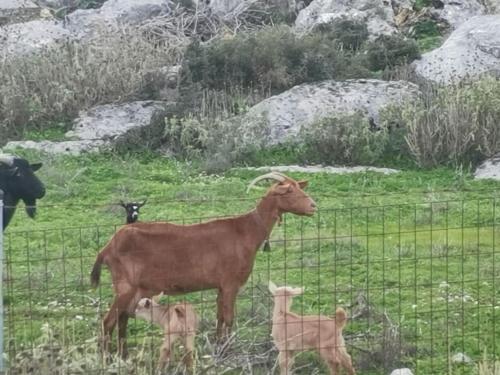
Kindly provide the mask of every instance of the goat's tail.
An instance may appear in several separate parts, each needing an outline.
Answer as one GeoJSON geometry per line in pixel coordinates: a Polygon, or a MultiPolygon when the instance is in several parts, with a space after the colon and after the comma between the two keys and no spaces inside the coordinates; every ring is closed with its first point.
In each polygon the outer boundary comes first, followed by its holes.
{"type": "Polygon", "coordinates": [[[338,329],[342,330],[345,326],[347,322],[347,315],[346,311],[341,307],[339,307],[336,309],[335,320],[337,329],[338,329]]]}
{"type": "Polygon", "coordinates": [[[96,289],[99,284],[101,271],[101,267],[103,263],[104,259],[104,256],[102,250],[98,255],[93,267],[90,278],[91,284],[92,287],[96,289]]]}

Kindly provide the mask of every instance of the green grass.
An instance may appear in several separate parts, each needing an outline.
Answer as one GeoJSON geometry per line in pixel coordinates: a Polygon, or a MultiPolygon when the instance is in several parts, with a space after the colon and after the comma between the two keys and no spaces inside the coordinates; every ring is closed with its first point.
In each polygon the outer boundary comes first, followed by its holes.
{"type": "MultiPolygon", "coordinates": [[[[206,373],[247,373],[268,374],[275,364],[276,353],[269,341],[269,321],[272,302],[266,288],[269,278],[279,285],[306,286],[306,294],[295,301],[293,311],[306,314],[332,314],[337,306],[343,306],[353,318],[345,331],[351,355],[360,374],[386,374],[398,367],[409,367],[419,374],[477,374],[476,365],[464,366],[451,363],[450,356],[459,352],[465,353],[477,363],[486,351],[491,358],[500,356],[499,307],[500,254],[496,248],[499,232],[498,182],[474,181],[467,172],[444,169],[431,170],[409,170],[393,175],[362,173],[348,175],[292,174],[310,181],[308,191],[321,209],[312,219],[286,215],[283,223],[273,230],[270,253],[259,252],[253,272],[238,300],[237,337],[224,356],[213,356],[215,301],[213,291],[191,294],[186,298],[195,303],[202,320],[197,344],[199,368],[210,368],[206,373]]],[[[220,175],[208,175],[199,172],[195,165],[153,155],[57,157],[28,153],[29,160],[43,159],[44,165],[39,174],[47,185],[47,196],[40,201],[36,221],[29,220],[20,207],[6,233],[5,246],[8,279],[4,288],[6,349],[18,355],[17,368],[32,366],[31,348],[35,346],[38,363],[45,347],[61,346],[57,355],[64,359],[62,366],[75,368],[85,361],[86,370],[108,368],[99,357],[95,341],[101,318],[112,298],[109,272],[104,270],[100,289],[90,290],[88,277],[96,254],[126,217],[122,209],[112,203],[122,200],[150,198],[142,211],[142,221],[167,220],[189,223],[216,216],[242,213],[252,209],[265,189],[255,189],[246,196],[246,186],[259,172],[236,168],[220,175]],[[46,322],[53,333],[47,334],[46,322]]],[[[132,319],[129,329],[132,358],[126,363],[120,363],[122,373],[139,374],[151,373],[151,364],[157,357],[161,335],[158,329],[132,319]]],[[[298,374],[324,374],[326,370],[313,352],[299,355],[296,364],[298,374]]],[[[287,155],[276,152],[276,162],[284,162],[287,155]]]]}

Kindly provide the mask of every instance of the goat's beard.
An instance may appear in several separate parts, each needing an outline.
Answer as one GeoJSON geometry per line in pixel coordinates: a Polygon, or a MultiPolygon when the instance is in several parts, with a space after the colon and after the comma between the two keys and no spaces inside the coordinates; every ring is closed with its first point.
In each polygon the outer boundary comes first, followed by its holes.
{"type": "Polygon", "coordinates": [[[34,218],[36,215],[36,200],[27,199],[23,199],[23,200],[25,204],[25,208],[26,212],[30,218],[34,218]]]}

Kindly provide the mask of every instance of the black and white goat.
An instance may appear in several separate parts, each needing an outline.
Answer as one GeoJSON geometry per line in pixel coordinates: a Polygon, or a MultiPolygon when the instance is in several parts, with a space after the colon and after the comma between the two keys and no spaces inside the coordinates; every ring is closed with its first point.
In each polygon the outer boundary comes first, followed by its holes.
{"type": "Polygon", "coordinates": [[[126,223],[129,224],[134,223],[138,220],[140,208],[146,204],[147,200],[147,199],[140,203],[133,202],[129,203],[125,203],[122,201],[120,201],[120,205],[125,209],[127,215],[126,219],[126,223]]]}
{"type": "Polygon", "coordinates": [[[25,203],[27,214],[33,219],[36,212],[36,199],[40,199],[44,197],[45,193],[45,189],[44,185],[34,173],[43,165],[40,163],[30,164],[27,160],[10,155],[0,154],[0,189],[4,191],[3,224],[3,231],[7,227],[15,212],[17,205],[20,199],[25,203]]]}

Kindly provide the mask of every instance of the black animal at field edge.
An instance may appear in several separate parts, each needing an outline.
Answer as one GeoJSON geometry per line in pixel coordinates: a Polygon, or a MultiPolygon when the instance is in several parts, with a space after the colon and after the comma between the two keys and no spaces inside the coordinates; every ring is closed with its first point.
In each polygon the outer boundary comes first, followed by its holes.
{"type": "Polygon", "coordinates": [[[4,192],[3,221],[3,231],[7,227],[15,212],[17,205],[21,199],[25,203],[27,214],[33,219],[36,212],[36,200],[44,197],[45,193],[45,186],[34,173],[41,168],[42,163],[30,164],[27,160],[10,155],[0,154],[0,189],[4,192]]]}

